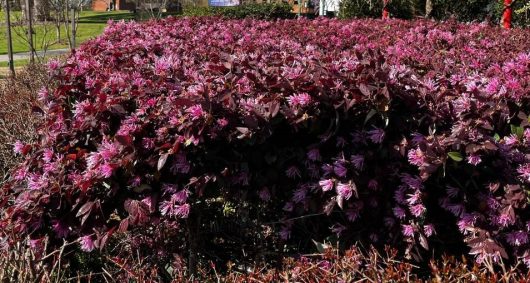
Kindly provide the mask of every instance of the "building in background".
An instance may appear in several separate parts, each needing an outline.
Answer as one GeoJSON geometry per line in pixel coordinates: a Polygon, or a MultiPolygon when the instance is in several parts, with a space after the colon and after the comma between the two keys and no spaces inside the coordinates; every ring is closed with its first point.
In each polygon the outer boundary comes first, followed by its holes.
{"type": "Polygon", "coordinates": [[[340,5],[340,0],[319,0],[319,16],[337,16],[339,11],[340,5]]]}
{"type": "Polygon", "coordinates": [[[209,7],[210,6],[219,7],[223,7],[236,6],[240,4],[240,0],[208,0],[209,7]]]}
{"type": "Polygon", "coordinates": [[[102,11],[123,10],[128,10],[132,11],[136,8],[136,4],[134,0],[92,0],[92,10],[95,11],[102,11]]]}

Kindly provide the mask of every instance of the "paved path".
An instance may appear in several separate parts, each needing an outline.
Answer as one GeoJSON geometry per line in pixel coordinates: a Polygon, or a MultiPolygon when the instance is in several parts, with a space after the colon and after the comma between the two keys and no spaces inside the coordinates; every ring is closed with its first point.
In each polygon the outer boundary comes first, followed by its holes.
{"type": "MultiPolygon", "coordinates": [[[[53,56],[60,55],[68,53],[71,49],[58,49],[54,50],[49,50],[46,52],[46,56],[53,56]]],[[[23,52],[21,53],[14,53],[13,56],[14,60],[29,59],[30,55],[30,52],[23,52]]],[[[8,56],[7,54],[1,54],[0,57],[0,62],[5,62],[9,61],[8,56]]],[[[38,57],[39,56],[43,56],[45,52],[41,51],[36,51],[38,57]]]]}

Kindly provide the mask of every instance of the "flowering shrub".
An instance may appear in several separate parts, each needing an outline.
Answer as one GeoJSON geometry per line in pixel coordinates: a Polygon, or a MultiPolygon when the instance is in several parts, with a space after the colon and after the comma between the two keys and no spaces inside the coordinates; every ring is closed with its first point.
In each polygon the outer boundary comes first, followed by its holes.
{"type": "Polygon", "coordinates": [[[65,63],[49,62],[49,73],[60,84],[55,88],[44,89],[39,93],[45,120],[39,129],[39,143],[17,143],[14,150],[26,160],[13,170],[12,180],[2,189],[0,230],[9,242],[29,233],[36,242],[46,236],[79,241],[82,251],[102,250],[115,233],[126,236],[124,252],[142,253],[153,261],[169,261],[175,253],[185,257],[192,269],[205,260],[224,262],[236,258],[239,262],[277,258],[278,254],[313,249],[313,239],[319,241],[338,239],[344,248],[360,241],[380,247],[390,243],[407,256],[419,261],[431,253],[468,253],[489,267],[502,259],[530,264],[529,221],[527,194],[530,177],[530,109],[527,96],[530,89],[530,40],[525,29],[509,31],[478,25],[448,23],[365,20],[343,21],[326,19],[269,21],[186,18],[144,23],[111,23],[103,35],[81,46],[65,63]]]}

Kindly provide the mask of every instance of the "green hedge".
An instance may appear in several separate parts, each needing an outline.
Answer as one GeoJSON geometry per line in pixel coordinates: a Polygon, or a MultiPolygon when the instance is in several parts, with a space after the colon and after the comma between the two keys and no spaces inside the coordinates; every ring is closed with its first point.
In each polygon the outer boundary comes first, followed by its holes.
{"type": "Polygon", "coordinates": [[[248,4],[230,7],[185,7],[183,10],[183,16],[219,16],[234,19],[250,18],[263,19],[292,18],[293,14],[291,13],[292,7],[287,3],[265,3],[263,4],[248,4]]]}
{"type": "MultiPolygon", "coordinates": [[[[383,0],[343,0],[341,3],[339,17],[346,18],[381,17],[383,6],[383,0]]],[[[392,0],[388,7],[390,13],[392,17],[396,18],[409,19],[413,17],[416,11],[415,0],[392,0]]]]}

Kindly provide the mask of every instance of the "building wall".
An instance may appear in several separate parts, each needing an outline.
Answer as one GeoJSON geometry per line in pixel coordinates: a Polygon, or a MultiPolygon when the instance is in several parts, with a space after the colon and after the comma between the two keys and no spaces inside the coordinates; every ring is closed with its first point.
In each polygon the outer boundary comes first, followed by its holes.
{"type": "Polygon", "coordinates": [[[92,10],[95,11],[106,11],[109,5],[107,0],[92,0],[92,10]]]}
{"type": "Polygon", "coordinates": [[[114,3],[114,5],[113,9],[116,10],[134,10],[136,6],[134,0],[128,0],[130,1],[124,0],[92,0],[92,10],[95,11],[107,11],[108,8],[110,3],[114,3]]]}

